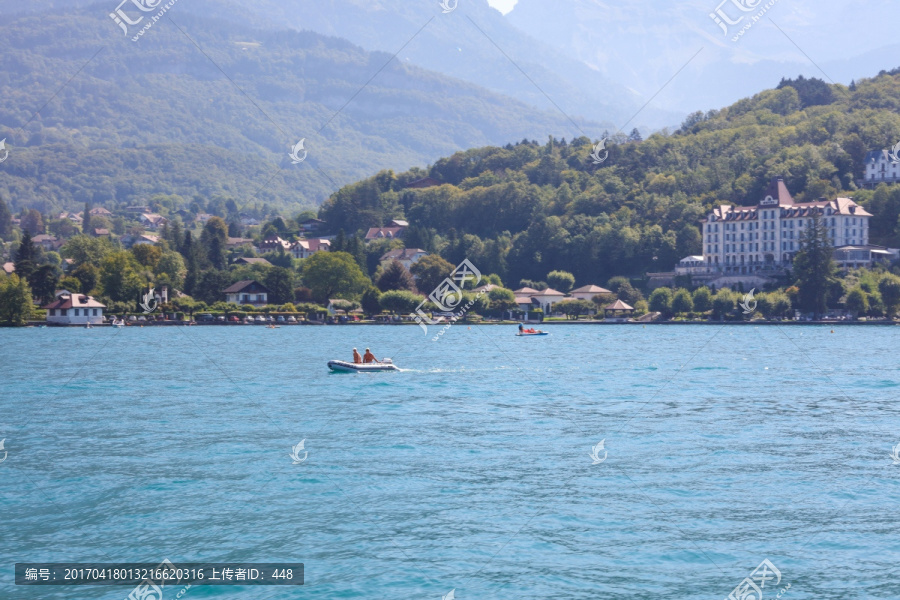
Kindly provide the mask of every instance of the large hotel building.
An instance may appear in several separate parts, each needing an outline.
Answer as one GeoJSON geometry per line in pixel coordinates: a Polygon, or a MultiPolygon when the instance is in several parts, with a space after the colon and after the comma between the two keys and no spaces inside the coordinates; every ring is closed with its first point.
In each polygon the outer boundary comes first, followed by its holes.
{"type": "Polygon", "coordinates": [[[703,256],[701,264],[691,265],[727,275],[735,275],[772,273],[790,267],[794,257],[800,248],[801,233],[811,224],[813,215],[818,212],[826,225],[831,242],[835,248],[868,246],[868,220],[872,215],[854,202],[852,198],[822,199],[812,202],[796,203],[781,178],[775,178],[756,206],[738,207],[723,205],[717,208],[702,221],[703,256]]]}

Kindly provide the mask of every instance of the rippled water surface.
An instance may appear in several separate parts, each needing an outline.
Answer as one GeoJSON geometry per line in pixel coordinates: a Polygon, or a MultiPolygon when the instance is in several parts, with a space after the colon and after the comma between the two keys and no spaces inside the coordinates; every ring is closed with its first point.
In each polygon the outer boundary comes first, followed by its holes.
{"type": "Polygon", "coordinates": [[[434,343],[416,327],[233,327],[0,330],[2,381],[0,431],[8,457],[0,466],[0,598],[123,600],[129,587],[14,587],[14,562],[304,562],[307,583],[300,588],[193,587],[182,598],[322,599],[341,598],[440,598],[454,588],[457,599],[724,598],[766,558],[781,571],[781,585],[764,589],[764,599],[791,585],[782,598],[900,598],[900,468],[889,455],[900,440],[900,380],[897,327],[774,327],[548,325],[551,337],[516,338],[511,327],[458,325],[434,343]],[[353,346],[393,358],[404,372],[369,375],[330,375],[324,363],[331,358],[349,359],[353,346]],[[292,465],[291,447],[305,439],[308,460],[292,465]],[[605,461],[594,465],[590,450],[603,439],[605,461]]]}

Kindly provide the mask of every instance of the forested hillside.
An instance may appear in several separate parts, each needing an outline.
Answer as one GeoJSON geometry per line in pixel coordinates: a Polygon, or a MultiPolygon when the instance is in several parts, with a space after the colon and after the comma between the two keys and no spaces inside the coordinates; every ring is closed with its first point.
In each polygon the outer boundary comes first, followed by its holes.
{"type": "Polygon", "coordinates": [[[321,209],[320,216],[334,229],[352,232],[402,217],[408,219],[412,228],[405,245],[439,251],[452,263],[468,256],[486,272],[497,273],[505,280],[540,279],[555,268],[573,272],[580,283],[605,281],[609,276],[670,269],[678,259],[700,251],[698,222],[716,203],[755,204],[771,177],[782,175],[797,201],[850,194],[876,216],[871,221],[871,242],[899,245],[900,186],[858,191],[854,180],[861,177],[866,151],[893,146],[900,138],[900,70],[846,87],[805,79],[790,80],[719,111],[692,114],[677,132],[656,134],[643,141],[621,137],[608,142],[609,157],[599,165],[591,159],[592,140],[584,138],[473,149],[444,158],[427,169],[416,169],[397,175],[388,171],[339,190],[321,209]],[[408,189],[406,184],[427,175],[444,184],[426,189],[408,189]]]}
{"type": "Polygon", "coordinates": [[[75,208],[89,200],[100,206],[138,203],[154,194],[234,198],[237,202],[299,207],[317,205],[339,186],[383,169],[428,162],[462,148],[569,131],[572,125],[559,113],[548,113],[466,83],[392,60],[389,54],[367,52],[349,42],[308,32],[260,31],[205,15],[179,14],[175,23],[165,18],[135,44],[108,18],[109,7],[94,5],[79,9],[58,8],[40,14],[11,17],[0,23],[0,98],[0,140],[5,138],[10,157],[0,165],[0,192],[16,210],[25,206],[47,212],[75,208]],[[304,164],[292,165],[287,153],[303,137],[309,154],[304,164]]]}

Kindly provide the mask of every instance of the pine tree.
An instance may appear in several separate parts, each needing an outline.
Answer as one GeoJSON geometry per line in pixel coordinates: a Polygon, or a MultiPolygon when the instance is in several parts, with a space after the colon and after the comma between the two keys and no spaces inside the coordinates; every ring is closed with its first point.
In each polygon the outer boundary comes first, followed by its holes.
{"type": "Polygon", "coordinates": [[[800,249],[794,260],[794,271],[799,289],[799,301],[801,306],[805,311],[814,313],[816,319],[827,310],[828,294],[836,269],[833,259],[833,249],[828,236],[828,231],[820,215],[817,212],[809,222],[809,226],[802,233],[800,239],[800,249]]]}
{"type": "Polygon", "coordinates": [[[16,252],[14,261],[15,271],[20,277],[27,280],[31,277],[36,268],[35,262],[37,254],[37,250],[32,240],[31,234],[29,230],[25,229],[19,246],[16,252]]]}
{"type": "Polygon", "coordinates": [[[628,142],[642,142],[643,140],[642,136],[640,132],[637,128],[634,128],[628,137],[628,142]]]}

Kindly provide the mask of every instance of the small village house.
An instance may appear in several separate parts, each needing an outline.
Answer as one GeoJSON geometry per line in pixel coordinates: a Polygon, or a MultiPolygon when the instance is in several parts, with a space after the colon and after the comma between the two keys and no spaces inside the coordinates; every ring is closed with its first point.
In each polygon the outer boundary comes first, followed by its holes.
{"type": "Polygon", "coordinates": [[[238,282],[227,288],[223,292],[225,296],[226,302],[241,305],[252,305],[258,307],[265,306],[268,302],[268,297],[271,292],[266,287],[254,280],[247,280],[238,282]]]}
{"type": "Polygon", "coordinates": [[[76,294],[62,290],[54,301],[42,307],[47,313],[46,319],[47,323],[64,324],[103,324],[103,310],[107,307],[92,297],[81,294],[76,294]]]}
{"type": "Polygon", "coordinates": [[[565,294],[551,288],[548,288],[544,290],[532,295],[531,298],[537,301],[540,307],[546,315],[552,314],[552,309],[553,305],[565,299],[565,294]]]}
{"type": "Polygon", "coordinates": [[[273,265],[265,258],[256,258],[240,257],[235,260],[233,264],[240,265],[262,265],[268,267],[273,265]]]}
{"type": "Polygon", "coordinates": [[[308,258],[314,254],[321,251],[330,251],[331,243],[329,240],[322,238],[313,238],[309,239],[299,239],[290,246],[290,251],[294,258],[301,259],[308,258]]]}
{"type": "Polygon", "coordinates": [[[150,213],[146,214],[141,214],[139,218],[139,222],[146,227],[154,230],[158,229],[169,222],[167,218],[155,213],[150,213]]]}
{"type": "Polygon", "coordinates": [[[366,232],[365,240],[367,243],[379,239],[395,239],[402,238],[406,230],[409,226],[408,222],[401,220],[392,220],[390,224],[386,227],[379,227],[371,228],[366,232]]]}
{"type": "Polygon", "coordinates": [[[408,271],[412,265],[428,254],[425,250],[414,248],[406,248],[404,249],[393,249],[383,255],[380,259],[381,262],[389,262],[395,260],[399,261],[408,271]]]}

